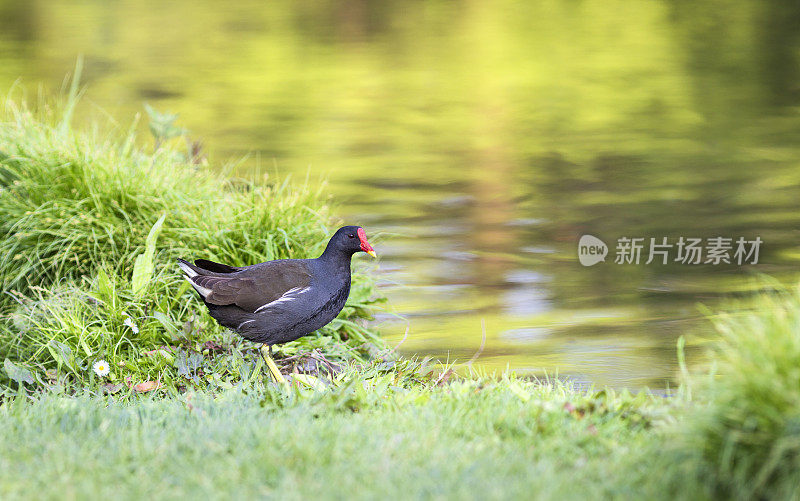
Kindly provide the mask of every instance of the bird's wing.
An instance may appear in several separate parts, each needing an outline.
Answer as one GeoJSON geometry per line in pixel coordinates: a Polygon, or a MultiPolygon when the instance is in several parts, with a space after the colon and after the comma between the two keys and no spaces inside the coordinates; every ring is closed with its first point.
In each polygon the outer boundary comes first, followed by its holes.
{"type": "Polygon", "coordinates": [[[198,274],[187,278],[206,302],[218,305],[235,305],[251,313],[261,311],[270,306],[293,301],[310,286],[311,275],[306,264],[299,260],[281,260],[264,263],[247,268],[239,272],[222,275],[218,273],[211,275],[198,274]]]}

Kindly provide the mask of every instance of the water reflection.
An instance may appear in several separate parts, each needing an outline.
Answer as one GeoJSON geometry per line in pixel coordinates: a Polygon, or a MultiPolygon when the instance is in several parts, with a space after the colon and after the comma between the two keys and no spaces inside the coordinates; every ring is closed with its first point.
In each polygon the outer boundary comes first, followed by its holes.
{"type": "MultiPolygon", "coordinates": [[[[79,53],[85,55],[89,102],[83,116],[96,113],[95,103],[126,124],[145,102],[181,113],[183,124],[206,141],[215,160],[250,154],[235,170],[246,177],[270,173],[327,176],[342,216],[387,235],[379,245],[381,282],[394,310],[410,319],[411,330],[404,351],[467,360],[481,345],[481,320],[486,321],[487,343],[480,362],[489,368],[567,374],[581,381],[662,387],[675,373],[674,339],[682,333],[708,333],[695,305],[750,288],[747,276],[757,270],[790,279],[800,256],[797,240],[800,217],[800,84],[798,59],[800,7],[783,1],[626,2],[623,10],[599,1],[486,2],[239,2],[221,7],[212,2],[82,2],[78,4],[0,0],[0,84],[7,89],[17,78],[57,89],[79,53]],[[618,237],[761,237],[765,243],[758,267],[662,265],[580,267],[575,255],[578,237],[587,232],[613,243],[618,237]]],[[[388,336],[400,340],[406,324],[380,314],[388,336]]]]}

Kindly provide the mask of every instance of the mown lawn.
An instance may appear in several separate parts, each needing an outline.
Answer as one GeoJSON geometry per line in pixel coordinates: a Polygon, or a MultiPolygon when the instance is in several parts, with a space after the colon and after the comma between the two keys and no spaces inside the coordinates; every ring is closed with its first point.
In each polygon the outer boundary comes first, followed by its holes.
{"type": "Polygon", "coordinates": [[[128,403],[103,398],[46,396],[29,403],[8,402],[0,408],[0,496],[4,498],[93,498],[120,499],[208,497],[216,498],[345,499],[529,499],[552,499],[617,496],[650,497],[666,479],[650,477],[659,458],[648,457],[663,439],[654,429],[668,422],[670,405],[660,398],[583,394],[560,384],[540,385],[517,381],[484,382],[464,381],[425,390],[390,388],[384,378],[357,381],[366,388],[361,397],[352,389],[277,401],[232,393],[213,398],[188,394],[178,399],[149,399],[128,403]]]}

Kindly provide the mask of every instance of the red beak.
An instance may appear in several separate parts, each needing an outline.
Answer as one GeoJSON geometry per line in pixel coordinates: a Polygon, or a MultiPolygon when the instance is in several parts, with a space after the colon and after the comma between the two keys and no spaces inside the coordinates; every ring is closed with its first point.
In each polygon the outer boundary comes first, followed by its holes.
{"type": "Polygon", "coordinates": [[[371,245],[368,243],[365,232],[362,228],[358,228],[357,233],[360,240],[360,246],[361,250],[365,252],[374,258],[377,257],[375,252],[371,245]]]}

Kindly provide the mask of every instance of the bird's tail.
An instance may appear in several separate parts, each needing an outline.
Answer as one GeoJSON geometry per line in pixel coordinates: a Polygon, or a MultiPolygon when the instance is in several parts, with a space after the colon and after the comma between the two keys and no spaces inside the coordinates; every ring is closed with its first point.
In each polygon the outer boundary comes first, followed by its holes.
{"type": "Polygon", "coordinates": [[[200,285],[195,281],[195,277],[202,276],[206,274],[203,269],[185,260],[178,258],[178,265],[184,274],[185,278],[193,287],[204,302],[206,298],[211,291],[207,288],[200,285]]]}
{"type": "Polygon", "coordinates": [[[187,261],[183,259],[178,258],[178,264],[183,272],[187,279],[193,278],[199,275],[203,275],[204,274],[202,269],[187,261]]]}

